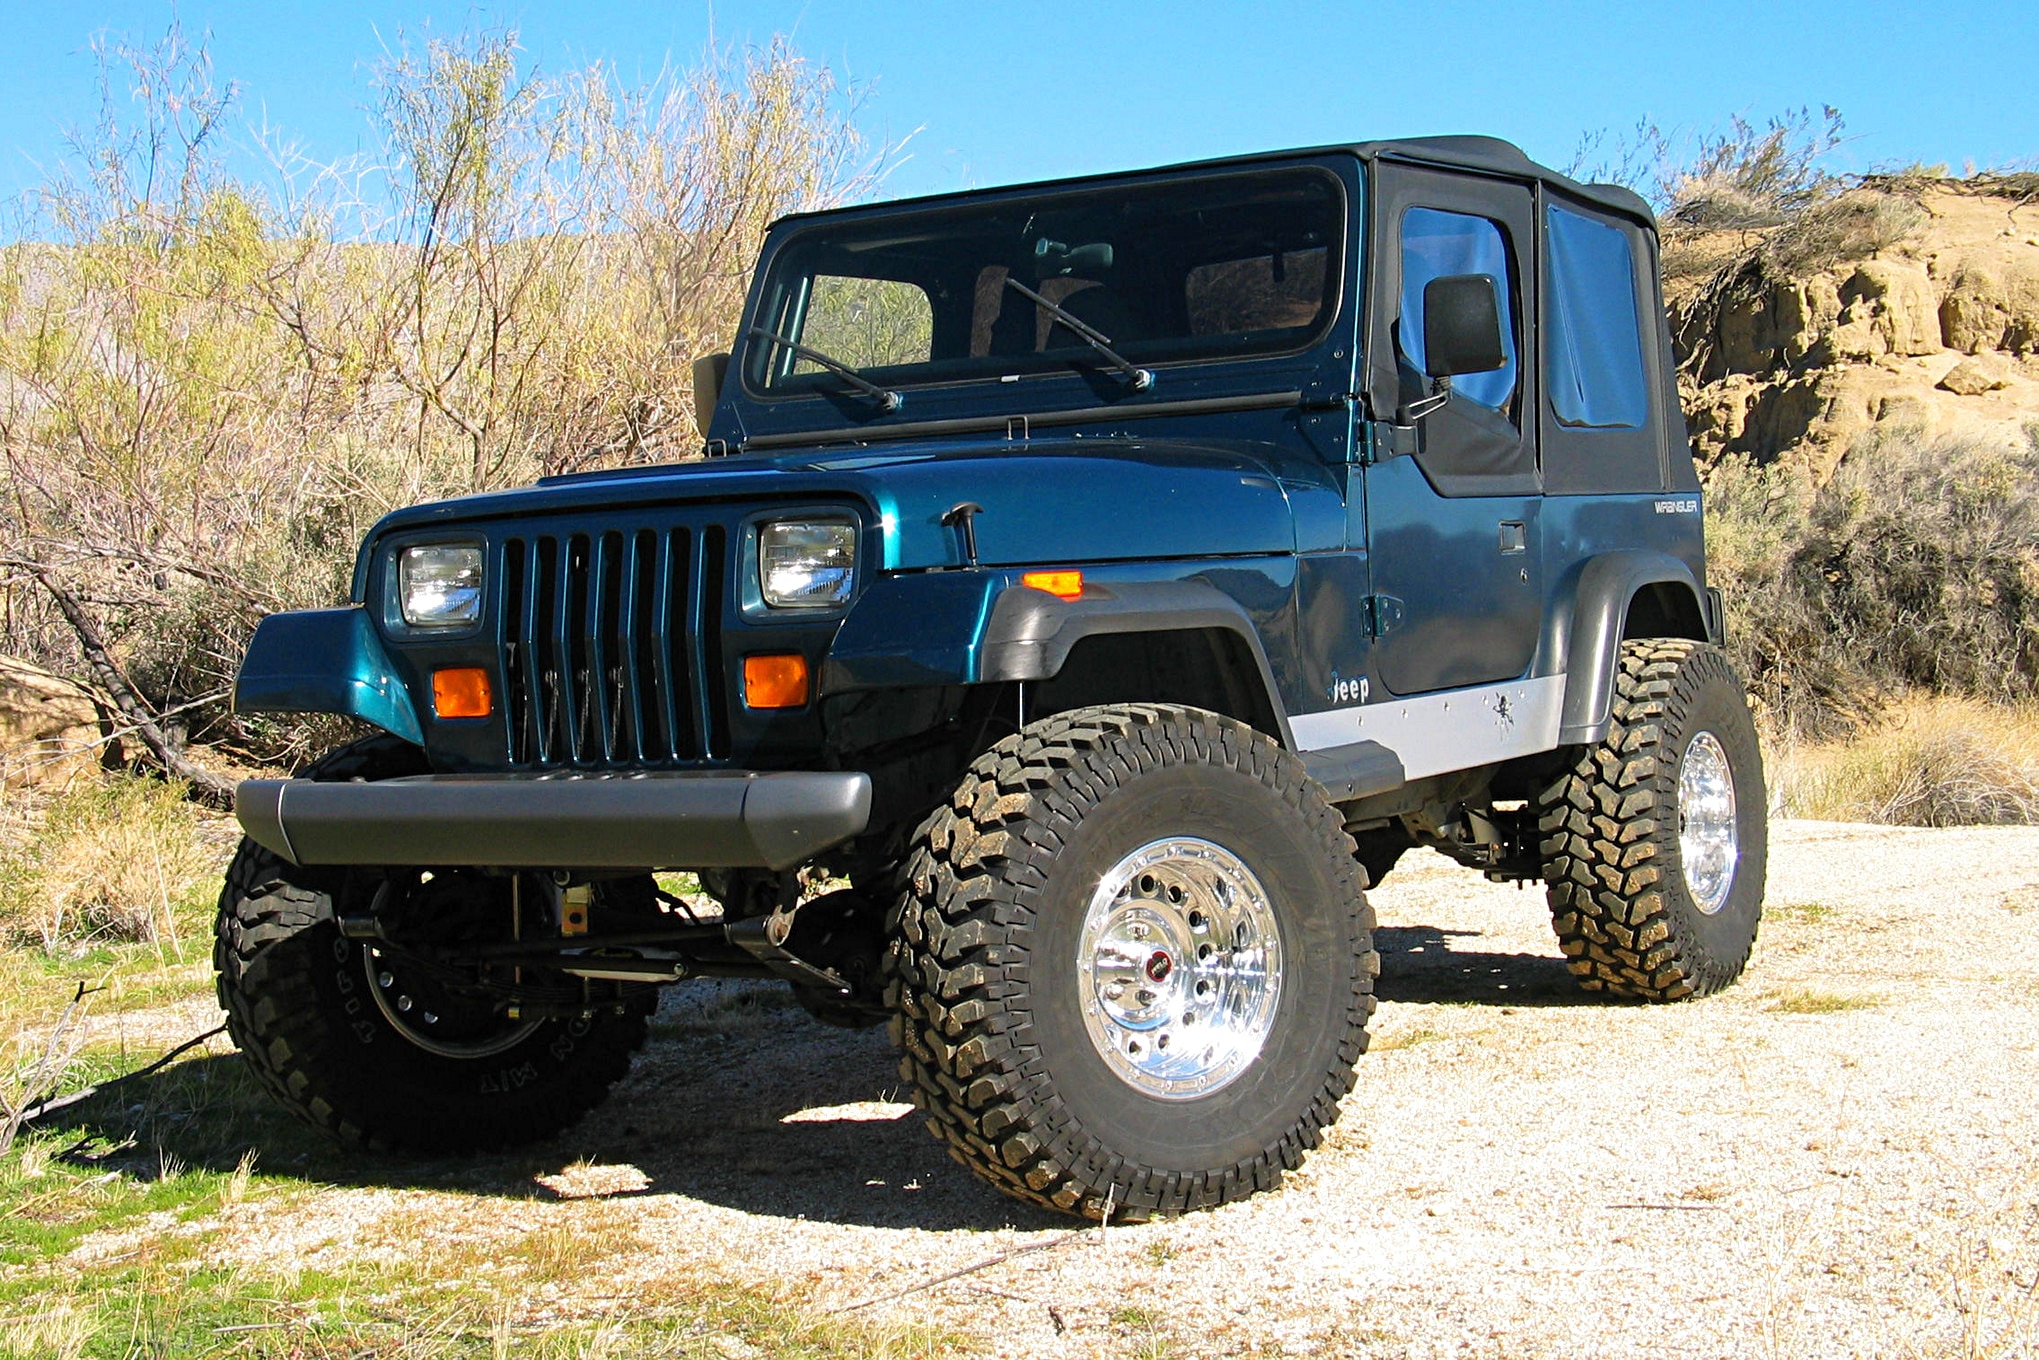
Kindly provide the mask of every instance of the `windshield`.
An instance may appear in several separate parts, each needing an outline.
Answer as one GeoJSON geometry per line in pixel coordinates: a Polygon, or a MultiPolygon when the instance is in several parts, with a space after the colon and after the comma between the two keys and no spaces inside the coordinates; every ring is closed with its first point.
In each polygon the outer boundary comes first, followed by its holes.
{"type": "MultiPolygon", "coordinates": [[[[885,390],[930,383],[1005,378],[1034,372],[1113,369],[1098,340],[1134,365],[1276,353],[1301,347],[1325,327],[1337,309],[1344,195],[1327,170],[1290,168],[1093,189],[864,219],[816,221],[777,253],[761,294],[758,327],[838,362],[885,390]]],[[[746,385],[759,395],[846,391],[845,378],[795,349],[752,337],[743,366],[746,385]]]]}

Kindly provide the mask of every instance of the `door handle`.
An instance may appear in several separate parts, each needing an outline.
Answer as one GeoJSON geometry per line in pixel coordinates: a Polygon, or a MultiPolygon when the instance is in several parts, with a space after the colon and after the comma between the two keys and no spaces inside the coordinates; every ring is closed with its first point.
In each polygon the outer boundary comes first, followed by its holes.
{"type": "Polygon", "coordinates": [[[1502,521],[1499,525],[1499,552],[1504,555],[1522,554],[1526,552],[1526,523],[1519,521],[1502,521]]]}

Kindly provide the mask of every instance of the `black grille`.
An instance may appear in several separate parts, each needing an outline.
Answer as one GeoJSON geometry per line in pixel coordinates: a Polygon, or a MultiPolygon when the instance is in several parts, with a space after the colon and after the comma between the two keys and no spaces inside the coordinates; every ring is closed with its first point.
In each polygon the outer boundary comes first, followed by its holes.
{"type": "Polygon", "coordinates": [[[728,746],[720,656],[721,604],[725,587],[725,530],[719,525],[594,530],[502,539],[500,544],[502,656],[510,762],[530,766],[656,766],[726,757],[728,746]]]}

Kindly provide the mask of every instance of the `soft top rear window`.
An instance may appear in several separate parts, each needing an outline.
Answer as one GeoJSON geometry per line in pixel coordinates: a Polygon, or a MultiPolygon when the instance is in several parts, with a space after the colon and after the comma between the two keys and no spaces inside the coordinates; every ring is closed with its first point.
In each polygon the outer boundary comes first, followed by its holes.
{"type": "MultiPolygon", "coordinates": [[[[868,218],[817,221],[775,254],[754,325],[836,360],[884,389],[1108,366],[1102,356],[1051,309],[1026,296],[1017,284],[1073,314],[1128,360],[1143,365],[1272,354],[1301,348],[1323,332],[1338,308],[1344,215],[1341,183],[1322,168],[1296,167],[1113,186],[868,218]]],[[[744,380],[760,396],[845,391],[844,377],[755,332],[745,339],[744,380]]]]}

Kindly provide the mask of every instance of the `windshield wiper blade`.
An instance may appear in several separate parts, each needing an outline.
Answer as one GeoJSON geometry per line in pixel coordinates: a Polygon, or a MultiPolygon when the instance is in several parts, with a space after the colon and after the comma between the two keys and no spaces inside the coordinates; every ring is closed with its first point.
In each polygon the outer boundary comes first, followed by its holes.
{"type": "Polygon", "coordinates": [[[1094,350],[1126,378],[1132,391],[1141,392],[1150,389],[1154,382],[1154,373],[1135,365],[1112,348],[1110,339],[1070,311],[1008,275],[1005,280],[1006,285],[1022,294],[1047,311],[1094,350]]]}
{"type": "Polygon", "coordinates": [[[811,361],[840,377],[877,402],[881,413],[888,414],[898,411],[903,405],[902,395],[871,382],[850,366],[824,353],[799,343],[761,326],[750,327],[750,334],[783,346],[797,356],[811,361]]]}

